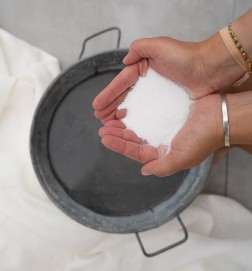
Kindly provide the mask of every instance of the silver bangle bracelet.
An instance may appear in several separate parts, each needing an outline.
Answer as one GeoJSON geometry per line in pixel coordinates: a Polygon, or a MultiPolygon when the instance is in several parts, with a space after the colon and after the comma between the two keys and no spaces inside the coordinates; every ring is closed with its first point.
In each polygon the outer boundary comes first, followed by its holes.
{"type": "Polygon", "coordinates": [[[229,128],[228,113],[227,106],[226,97],[223,93],[221,96],[222,112],[223,123],[224,135],[224,145],[226,146],[230,146],[230,132],[229,128]]]}

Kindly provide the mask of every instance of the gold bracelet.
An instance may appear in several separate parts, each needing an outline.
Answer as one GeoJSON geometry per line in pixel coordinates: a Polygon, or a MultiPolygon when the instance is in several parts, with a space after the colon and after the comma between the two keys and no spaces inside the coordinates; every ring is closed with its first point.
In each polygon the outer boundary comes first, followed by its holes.
{"type": "Polygon", "coordinates": [[[245,61],[248,68],[248,71],[252,71],[252,65],[251,61],[245,51],[242,46],[239,42],[232,29],[232,26],[230,22],[228,25],[228,30],[231,37],[234,43],[240,52],[244,60],[245,61]]]}

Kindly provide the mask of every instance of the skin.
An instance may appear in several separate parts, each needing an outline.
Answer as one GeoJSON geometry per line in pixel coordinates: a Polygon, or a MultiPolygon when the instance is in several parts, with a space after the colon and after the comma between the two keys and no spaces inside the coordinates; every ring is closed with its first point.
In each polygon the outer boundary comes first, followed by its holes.
{"type": "Polygon", "coordinates": [[[123,154],[128,157],[144,164],[142,170],[142,174],[145,175],[153,174],[161,177],[170,175],[180,170],[195,166],[205,159],[213,150],[221,146],[222,142],[222,124],[219,110],[215,110],[220,106],[221,100],[220,95],[216,94],[200,99],[195,102],[191,111],[191,115],[186,123],[173,140],[171,145],[171,149],[167,155],[161,155],[159,150],[144,143],[132,132],[124,128],[123,124],[118,120],[116,124],[115,121],[109,121],[100,129],[99,134],[102,138],[102,143],[108,148],[116,152],[123,154]],[[117,125],[118,129],[115,129],[115,125],[117,125]],[[205,142],[209,143],[205,147],[205,142]]]}
{"type": "MultiPolygon", "coordinates": [[[[95,99],[93,103],[96,117],[102,121],[104,125],[99,132],[102,144],[113,151],[120,153],[143,164],[142,175],[148,175],[167,176],[175,173],[183,169],[190,168],[197,165],[216,150],[223,147],[224,141],[221,107],[221,99],[220,92],[242,77],[244,73],[227,50],[219,34],[218,32],[205,41],[196,43],[179,41],[166,37],[143,39],[133,42],[124,61],[125,67],[122,71],[95,99]],[[117,106],[123,101],[129,90],[141,76],[145,74],[149,66],[164,76],[185,87],[190,95],[191,99],[195,100],[188,119],[171,143],[171,148],[167,154],[162,148],[156,149],[143,142],[131,131],[127,130],[120,120],[125,116],[126,112],[122,110],[118,111],[117,106]]],[[[252,137],[252,118],[247,116],[252,116],[252,91],[242,93],[230,94],[226,96],[227,101],[232,145],[242,145],[243,149],[251,151],[252,137]]],[[[247,28],[252,22],[252,11],[250,11],[233,23],[233,30],[239,34],[239,42],[252,44],[252,40],[248,40],[250,35],[243,35],[247,28]]],[[[245,50],[252,56],[252,46],[246,46],[245,50]]]]}
{"type": "MultiPolygon", "coordinates": [[[[93,103],[96,117],[100,119],[108,120],[108,115],[112,113],[122,101],[130,88],[135,84],[139,77],[145,74],[149,65],[156,71],[164,76],[185,87],[188,91],[192,99],[198,99],[209,94],[215,93],[242,77],[243,72],[230,55],[222,41],[219,34],[215,34],[212,38],[204,42],[199,43],[185,42],[179,41],[166,37],[143,39],[133,42],[127,55],[124,60],[124,64],[127,65],[122,71],[95,99],[93,103]],[[225,76],[221,77],[217,75],[223,70],[225,70],[225,76]],[[219,50],[215,51],[214,48],[218,46],[219,50]],[[218,61],[211,61],[216,58],[218,61]]],[[[112,114],[111,118],[115,117],[112,114]]]]}

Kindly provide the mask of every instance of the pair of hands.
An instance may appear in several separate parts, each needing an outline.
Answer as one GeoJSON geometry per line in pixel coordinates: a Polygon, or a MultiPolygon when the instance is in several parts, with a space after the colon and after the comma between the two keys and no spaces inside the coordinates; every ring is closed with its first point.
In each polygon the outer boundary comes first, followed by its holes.
{"type": "MultiPolygon", "coordinates": [[[[240,76],[239,72],[235,73],[227,73],[226,78],[219,78],[215,76],[218,72],[218,55],[212,55],[212,47],[221,42],[216,34],[210,42],[195,43],[183,42],[164,37],[160,38],[144,39],[136,41],[132,44],[127,55],[124,60],[125,68],[114,79],[94,100],[93,105],[95,112],[95,116],[102,121],[104,125],[99,132],[102,144],[113,151],[120,153],[143,164],[141,171],[143,175],[148,175],[153,174],[159,176],[167,176],[184,169],[194,167],[203,161],[213,152],[217,149],[223,146],[224,138],[223,132],[220,94],[215,94],[221,89],[229,84],[231,85],[240,76]],[[164,156],[161,148],[157,149],[145,143],[131,131],[130,132],[120,120],[126,115],[123,110],[117,111],[118,105],[123,101],[129,90],[136,82],[140,76],[146,73],[149,66],[162,75],[185,87],[188,91],[191,98],[195,101],[191,110],[190,116],[184,125],[172,141],[170,151],[164,156]],[[212,61],[215,56],[216,61],[212,61]]],[[[237,63],[231,63],[233,66],[237,63]]]]}

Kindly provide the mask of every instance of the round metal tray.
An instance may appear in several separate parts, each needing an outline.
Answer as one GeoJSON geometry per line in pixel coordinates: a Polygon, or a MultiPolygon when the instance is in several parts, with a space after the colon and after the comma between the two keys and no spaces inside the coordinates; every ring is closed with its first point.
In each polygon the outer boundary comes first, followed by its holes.
{"type": "MultiPolygon", "coordinates": [[[[31,154],[34,168],[41,184],[45,191],[52,200],[62,211],[75,220],[82,224],[97,230],[114,233],[136,233],[157,227],[175,217],[190,204],[203,187],[211,165],[211,157],[197,167],[192,169],[183,171],[169,177],[163,178],[152,176],[142,176],[140,172],[140,165],[136,162],[111,151],[101,145],[98,130],[101,124],[94,116],[92,102],[95,97],[123,68],[122,61],[128,50],[114,50],[96,55],[80,61],[59,75],[48,88],[40,102],[35,113],[31,133],[31,154]]],[[[184,242],[187,238],[187,234],[183,224],[181,225],[185,232],[184,242]]],[[[153,253],[145,256],[152,256],[157,254],[153,253]]],[[[139,241],[144,253],[145,252],[140,241],[139,241]]]]}

